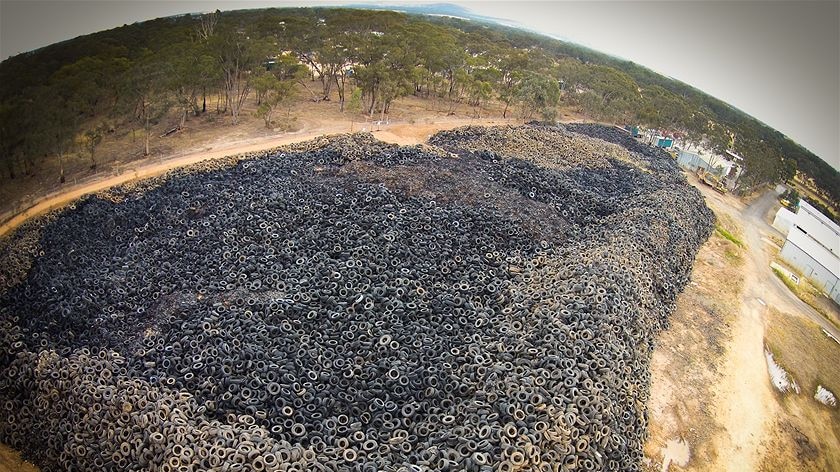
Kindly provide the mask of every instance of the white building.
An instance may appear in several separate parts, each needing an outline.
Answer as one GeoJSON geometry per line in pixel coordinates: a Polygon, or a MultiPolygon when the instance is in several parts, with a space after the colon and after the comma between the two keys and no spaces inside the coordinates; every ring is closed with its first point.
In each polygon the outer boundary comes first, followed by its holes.
{"type": "Polygon", "coordinates": [[[777,212],[773,222],[772,226],[784,234],[788,234],[791,228],[794,224],[796,219],[796,213],[789,210],[787,208],[781,207],[777,212]]]}
{"type": "Polygon", "coordinates": [[[742,168],[741,164],[742,158],[736,154],[727,150],[724,156],[717,155],[700,151],[696,152],[691,152],[684,150],[680,150],[677,159],[678,164],[685,169],[693,172],[700,168],[712,173],[720,177],[723,184],[730,190],[733,190],[741,173],[742,168]]]}
{"type": "Polygon", "coordinates": [[[840,304],[840,227],[805,201],[800,201],[799,207],[780,254],[780,258],[810,279],[836,302],[840,304]]]}

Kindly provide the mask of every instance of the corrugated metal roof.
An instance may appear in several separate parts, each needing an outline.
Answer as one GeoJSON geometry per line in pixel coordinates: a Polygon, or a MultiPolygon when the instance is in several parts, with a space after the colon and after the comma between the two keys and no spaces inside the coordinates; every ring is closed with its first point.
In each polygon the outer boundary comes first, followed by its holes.
{"type": "Polygon", "coordinates": [[[787,237],[788,241],[798,247],[816,261],[822,265],[834,275],[840,279],[840,258],[836,253],[829,251],[827,247],[823,245],[809,235],[804,232],[797,226],[791,229],[787,237]]]}
{"type": "Polygon", "coordinates": [[[733,163],[716,155],[711,155],[703,154],[681,150],[678,156],[678,164],[691,167],[692,169],[702,167],[707,170],[713,170],[720,166],[723,170],[721,175],[727,175],[732,167],[733,163]]]}
{"type": "Polygon", "coordinates": [[[805,201],[801,201],[797,213],[797,217],[794,223],[818,243],[835,255],[840,254],[840,227],[805,201]]]}

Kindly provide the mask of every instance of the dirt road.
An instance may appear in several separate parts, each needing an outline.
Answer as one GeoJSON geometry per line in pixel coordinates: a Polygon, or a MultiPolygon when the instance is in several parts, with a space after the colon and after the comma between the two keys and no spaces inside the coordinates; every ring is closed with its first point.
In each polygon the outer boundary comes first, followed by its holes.
{"type": "Polygon", "coordinates": [[[773,258],[771,235],[783,240],[786,236],[767,223],[768,214],[775,205],[778,194],[772,189],[766,191],[748,205],[744,205],[741,201],[729,194],[723,195],[713,191],[710,187],[701,184],[691,175],[689,180],[702,192],[710,206],[717,212],[726,214],[735,219],[741,224],[744,235],[744,242],[747,246],[747,255],[751,264],[746,273],[756,275],[755,283],[745,287],[745,294],[753,299],[759,299],[767,305],[772,306],[781,311],[805,317],[815,322],[838,339],[840,339],[840,330],[819,313],[792,293],[772,271],[770,264],[773,258]]]}
{"type": "MultiPolygon", "coordinates": [[[[715,462],[708,470],[734,471],[756,471],[764,453],[763,445],[776,415],[777,406],[769,382],[764,356],[764,319],[767,311],[766,286],[776,278],[769,268],[755,215],[764,215],[773,201],[775,194],[771,191],[739,211],[735,213],[743,231],[746,247],[743,269],[743,288],[740,299],[739,312],[733,323],[731,341],[723,362],[722,377],[715,389],[717,398],[714,412],[724,430],[714,438],[715,462]]],[[[704,193],[708,194],[708,188],[703,188],[704,193]]]]}
{"type": "MultiPolygon", "coordinates": [[[[733,196],[722,197],[701,185],[701,190],[719,211],[728,211],[737,218],[743,229],[744,242],[747,246],[743,275],[744,285],[740,306],[740,316],[736,319],[729,351],[723,362],[725,375],[716,388],[719,400],[716,415],[726,431],[716,438],[717,462],[712,470],[758,470],[763,459],[783,452],[766,448],[778,434],[778,420],[787,416],[770,384],[764,352],[765,333],[771,307],[779,311],[808,319],[836,337],[840,336],[840,331],[819,313],[798,298],[775,275],[769,266],[773,256],[771,249],[770,236],[785,237],[766,222],[768,215],[776,203],[777,193],[769,189],[747,206],[732,204],[733,196]]],[[[798,461],[796,457],[781,460],[795,465],[798,461]]]]}

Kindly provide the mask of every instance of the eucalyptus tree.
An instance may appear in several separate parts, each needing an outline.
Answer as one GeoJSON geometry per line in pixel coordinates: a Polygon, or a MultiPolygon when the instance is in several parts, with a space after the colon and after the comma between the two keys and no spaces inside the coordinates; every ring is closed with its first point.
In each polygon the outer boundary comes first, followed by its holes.
{"type": "Polygon", "coordinates": [[[295,96],[295,86],[306,74],[306,68],[291,57],[286,55],[282,55],[276,58],[275,66],[271,71],[267,71],[254,78],[254,87],[260,97],[260,101],[257,111],[257,116],[263,118],[266,128],[270,128],[276,111],[283,105],[288,104],[295,96]]]}
{"type": "Polygon", "coordinates": [[[127,87],[129,96],[131,100],[132,115],[134,119],[144,130],[144,138],[143,155],[147,157],[150,153],[150,141],[153,128],[160,123],[175,103],[168,87],[169,81],[166,68],[159,58],[149,51],[136,61],[127,73],[127,87]]]}
{"type": "Polygon", "coordinates": [[[221,73],[224,95],[233,124],[237,124],[244,104],[251,90],[252,80],[255,71],[262,66],[274,49],[270,41],[257,37],[252,37],[244,28],[233,25],[226,25],[218,28],[216,32],[209,40],[209,48],[221,73]]]}

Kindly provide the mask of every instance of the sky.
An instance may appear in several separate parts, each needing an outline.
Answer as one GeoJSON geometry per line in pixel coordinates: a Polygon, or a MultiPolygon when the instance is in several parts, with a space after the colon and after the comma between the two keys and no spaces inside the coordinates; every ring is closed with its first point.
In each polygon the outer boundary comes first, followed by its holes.
{"type": "MultiPolygon", "coordinates": [[[[629,1],[588,1],[521,2],[505,1],[447,1],[482,15],[495,17],[556,38],[574,42],[608,54],[636,62],[664,75],[683,81],[744,111],[785,134],[840,170],[840,1],[811,2],[799,1],[674,1],[651,2],[629,1]]],[[[87,0],[0,0],[0,59],[70,38],[139,21],[181,13],[275,6],[339,5],[343,2],[296,1],[274,2],[247,0],[189,1],[87,0]]],[[[372,1],[356,0],[344,4],[373,3],[387,5],[437,3],[442,1],[372,1]]]]}

